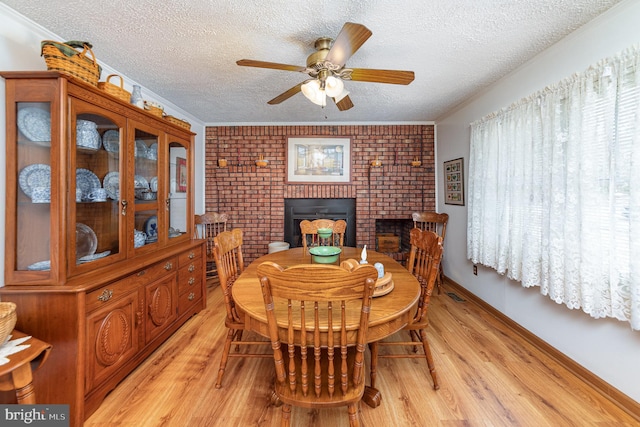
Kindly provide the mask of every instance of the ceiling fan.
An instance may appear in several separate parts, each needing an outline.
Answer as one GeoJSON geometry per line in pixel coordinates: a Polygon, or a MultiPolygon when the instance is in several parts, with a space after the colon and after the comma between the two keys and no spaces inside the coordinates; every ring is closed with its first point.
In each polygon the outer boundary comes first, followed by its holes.
{"type": "Polygon", "coordinates": [[[307,67],[246,59],[237,60],[237,65],[299,72],[308,74],[311,78],[298,84],[269,101],[270,105],[278,104],[301,92],[311,101],[324,107],[326,103],[326,96],[332,98],[340,111],[348,110],[354,106],[344,86],[344,80],[407,85],[414,80],[414,72],[410,71],[357,68],[346,68],[346,62],[364,43],[373,33],[363,25],[346,22],[335,40],[327,37],[316,39],[315,46],[316,51],[307,58],[307,67]]]}

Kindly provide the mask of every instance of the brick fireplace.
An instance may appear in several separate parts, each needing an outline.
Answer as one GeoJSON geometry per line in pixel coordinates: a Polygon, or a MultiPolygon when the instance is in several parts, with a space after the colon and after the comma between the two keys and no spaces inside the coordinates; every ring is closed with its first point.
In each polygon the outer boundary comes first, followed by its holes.
{"type": "Polygon", "coordinates": [[[355,203],[355,245],[376,248],[376,234],[380,233],[380,222],[405,222],[410,219],[412,212],[435,210],[434,130],[432,125],[347,125],[343,126],[219,126],[206,128],[205,193],[205,211],[225,212],[230,215],[230,226],[244,229],[244,251],[246,263],[266,253],[270,242],[285,240],[285,199],[353,199],[355,203]],[[286,182],[286,152],[287,138],[299,136],[331,136],[351,138],[352,168],[351,182],[346,184],[290,184],[286,182]],[[256,167],[255,161],[261,155],[270,162],[267,167],[256,167]],[[217,158],[226,158],[229,166],[222,168],[217,166],[217,158]],[[377,157],[382,161],[382,167],[371,167],[369,162],[377,157]],[[417,156],[423,163],[417,169],[409,164],[417,156]]]}

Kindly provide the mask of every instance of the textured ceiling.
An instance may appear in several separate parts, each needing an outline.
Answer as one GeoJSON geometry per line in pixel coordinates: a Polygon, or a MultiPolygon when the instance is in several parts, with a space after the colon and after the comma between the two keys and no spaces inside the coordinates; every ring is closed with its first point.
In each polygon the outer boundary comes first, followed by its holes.
{"type": "Polygon", "coordinates": [[[417,0],[335,0],[323,1],[261,0],[108,0],[0,0],[7,5],[65,40],[89,40],[98,59],[208,124],[256,123],[365,122],[422,122],[435,120],[621,0],[417,0]],[[341,112],[331,103],[324,108],[314,105],[300,93],[278,105],[270,106],[266,102],[309,77],[303,73],[236,66],[238,59],[252,59],[304,66],[316,39],[323,36],[335,38],[346,21],[364,24],[374,33],[346,64],[350,67],[410,70],[415,72],[415,80],[408,86],[361,82],[345,82],[355,108],[341,112]]]}

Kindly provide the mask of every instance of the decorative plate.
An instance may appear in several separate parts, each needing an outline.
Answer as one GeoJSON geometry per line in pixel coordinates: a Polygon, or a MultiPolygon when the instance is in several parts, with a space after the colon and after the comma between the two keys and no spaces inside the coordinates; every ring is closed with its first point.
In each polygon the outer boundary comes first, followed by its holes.
{"type": "Polygon", "coordinates": [[[39,108],[33,107],[25,107],[20,109],[19,108],[17,119],[18,128],[30,141],[42,143],[41,145],[50,146],[51,136],[51,120],[49,112],[39,108]]]}
{"type": "Polygon", "coordinates": [[[97,238],[95,233],[90,227],[86,225],[81,223],[76,223],[76,258],[79,259],[88,256],[92,255],[95,253],[97,246],[97,238]]]}
{"type": "Polygon", "coordinates": [[[21,189],[28,197],[32,197],[32,190],[38,187],[51,188],[51,169],[49,165],[43,164],[33,164],[23,168],[19,174],[19,184],[21,189]]]}
{"type": "Polygon", "coordinates": [[[119,153],[120,140],[119,135],[119,130],[107,130],[103,135],[102,140],[104,148],[108,152],[119,153]]]}
{"type": "Polygon", "coordinates": [[[156,215],[150,217],[145,221],[144,226],[144,231],[147,236],[147,242],[153,241],[157,240],[158,236],[157,219],[156,215]]]}
{"type": "Polygon", "coordinates": [[[156,176],[157,177],[152,177],[150,181],[150,187],[151,191],[156,192],[158,191],[158,177],[156,176]]]}
{"type": "Polygon", "coordinates": [[[101,188],[101,183],[98,177],[91,171],[87,169],[78,168],[76,171],[76,188],[82,189],[82,199],[87,198],[89,194],[92,190],[97,188],[101,188]]]}
{"type": "Polygon", "coordinates": [[[119,172],[115,172],[110,172],[104,177],[103,182],[103,186],[107,193],[108,197],[114,200],[119,200],[119,172]]]}
{"type": "Polygon", "coordinates": [[[107,256],[112,252],[108,250],[103,252],[91,255],[84,256],[78,259],[78,263],[83,263],[90,262],[107,256]]]}
{"type": "Polygon", "coordinates": [[[134,180],[134,188],[137,189],[149,189],[149,184],[147,180],[143,176],[139,175],[135,175],[134,180]]]}
{"type": "Polygon", "coordinates": [[[136,157],[143,158],[147,158],[147,147],[143,140],[135,140],[135,144],[134,155],[136,157]]]}
{"type": "Polygon", "coordinates": [[[158,152],[158,144],[156,143],[152,143],[147,150],[147,158],[151,160],[157,160],[158,152]]]}
{"type": "Polygon", "coordinates": [[[37,271],[46,271],[51,269],[51,261],[49,260],[45,260],[47,261],[43,261],[37,262],[28,266],[26,270],[37,271]]]}

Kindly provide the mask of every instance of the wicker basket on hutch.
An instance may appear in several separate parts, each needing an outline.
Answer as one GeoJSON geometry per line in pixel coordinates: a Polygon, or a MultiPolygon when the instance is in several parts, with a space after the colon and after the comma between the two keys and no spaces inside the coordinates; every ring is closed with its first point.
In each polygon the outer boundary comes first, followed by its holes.
{"type": "Polygon", "coordinates": [[[97,86],[101,72],[101,68],[98,64],[92,49],[91,43],[84,41],[75,41],[59,42],[48,40],[41,41],[41,56],[44,57],[48,70],[57,71],[70,76],[84,81],[94,86],[97,86]],[[87,56],[87,52],[91,54],[91,57],[87,56]],[[77,50],[82,48],[82,51],[77,50]]]}
{"type": "Polygon", "coordinates": [[[179,119],[173,116],[167,115],[166,114],[163,118],[170,122],[177,125],[189,130],[191,129],[191,124],[187,121],[183,119],[179,119]]]}
{"type": "Polygon", "coordinates": [[[106,77],[106,81],[98,83],[98,88],[104,91],[108,94],[118,98],[126,102],[130,102],[131,97],[131,93],[125,90],[123,86],[124,82],[122,76],[116,74],[112,74],[106,77]],[[120,78],[120,87],[110,82],[111,77],[116,77],[120,78]]]}

